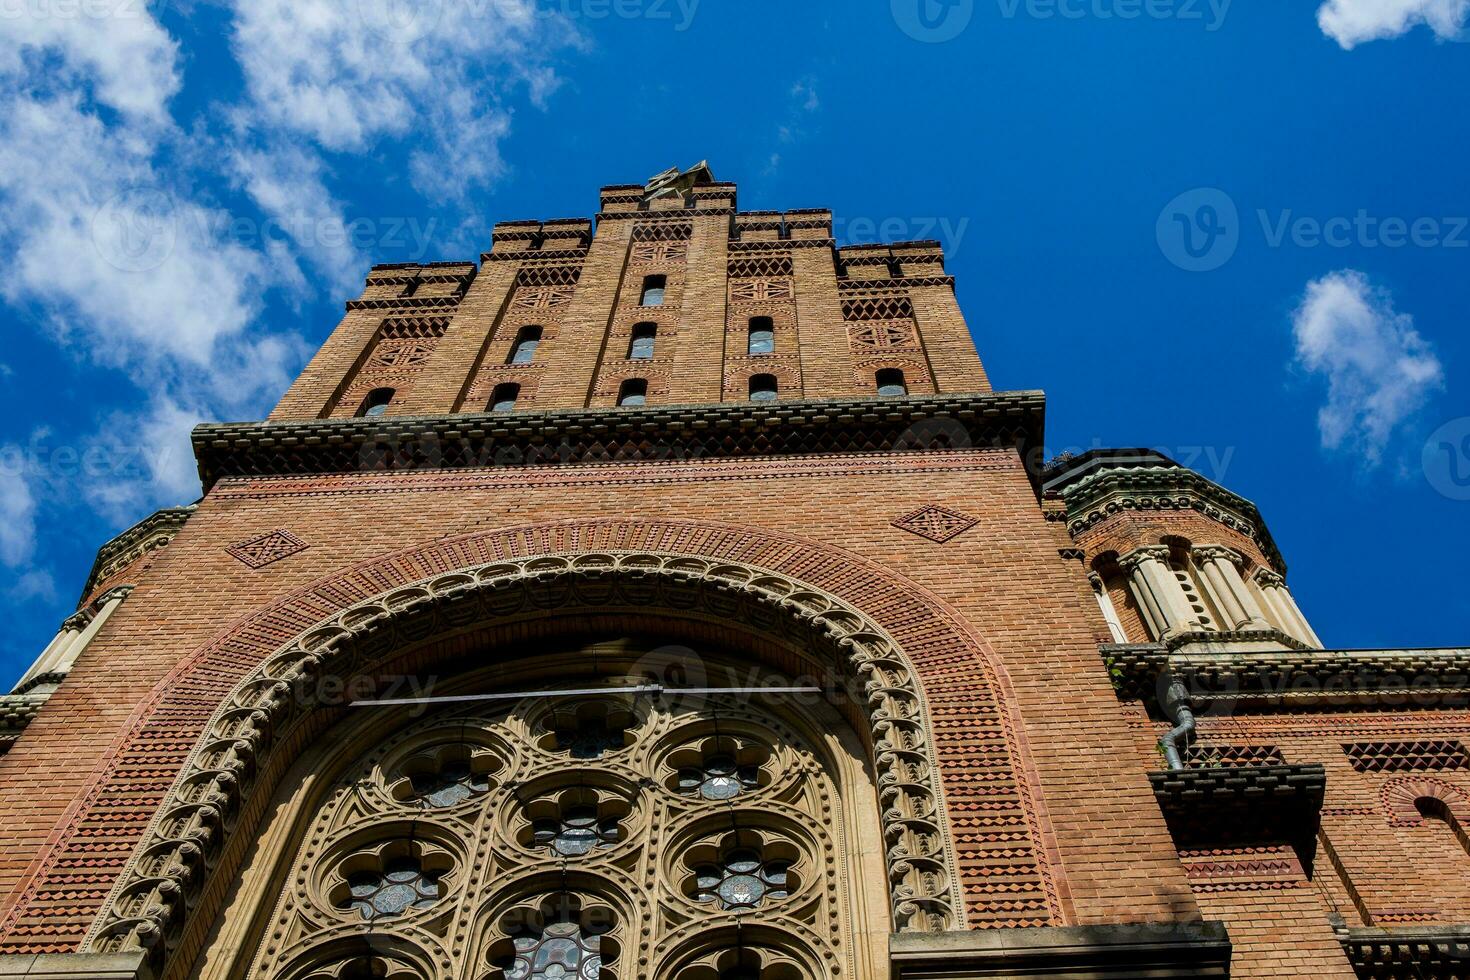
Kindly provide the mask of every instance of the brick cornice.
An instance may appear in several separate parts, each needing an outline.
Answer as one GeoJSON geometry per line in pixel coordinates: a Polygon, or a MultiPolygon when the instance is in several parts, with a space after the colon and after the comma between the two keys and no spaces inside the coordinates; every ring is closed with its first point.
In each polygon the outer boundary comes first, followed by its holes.
{"type": "Polygon", "coordinates": [[[1026,460],[1042,441],[1045,397],[1039,392],[1008,393],[686,406],[622,409],[292,421],[203,425],[194,430],[193,443],[206,492],[222,478],[411,470],[554,466],[587,462],[681,460],[971,448],[1015,448],[1026,460]]]}
{"type": "Polygon", "coordinates": [[[687,208],[658,211],[600,211],[596,216],[596,221],[623,220],[633,219],[644,220],[685,219],[714,216],[732,216],[737,213],[733,207],[722,208],[687,208]]]}
{"type": "Polygon", "coordinates": [[[1068,530],[1074,538],[1115,514],[1130,511],[1193,510],[1250,538],[1279,572],[1286,573],[1285,561],[1254,504],[1193,471],[1177,466],[1104,468],[1066,487],[1062,492],[1067,510],[1068,530]]]}
{"type": "Polygon", "coordinates": [[[481,262],[525,261],[538,260],[584,260],[588,254],[588,248],[574,248],[559,250],[528,250],[509,252],[486,252],[481,255],[481,262]]]}
{"type": "Polygon", "coordinates": [[[1247,703],[1320,710],[1324,704],[1376,704],[1426,708],[1463,706],[1470,701],[1470,648],[1363,650],[1247,651],[1225,654],[1171,654],[1162,644],[1104,645],[1100,651],[1117,678],[1124,697],[1152,699],[1165,674],[1183,680],[1197,706],[1247,703]]]}
{"type": "Polygon", "coordinates": [[[154,549],[167,545],[183,526],[196,508],[192,506],[169,508],[158,511],[124,531],[106,543],[99,549],[82,594],[83,601],[90,596],[101,582],[154,549]]]}
{"type": "Polygon", "coordinates": [[[345,303],[345,309],[349,311],[364,310],[407,310],[454,309],[460,304],[462,296],[430,296],[428,297],[400,297],[376,299],[362,299],[350,300],[345,303]]]}
{"type": "Polygon", "coordinates": [[[934,286],[946,286],[952,288],[957,284],[954,276],[920,276],[885,279],[870,279],[866,280],[850,279],[840,279],[838,283],[839,289],[844,292],[901,288],[916,288],[934,286]]]}
{"type": "Polygon", "coordinates": [[[818,239],[790,239],[775,241],[746,241],[732,240],[729,244],[730,253],[748,252],[781,251],[797,248],[822,248],[835,249],[835,240],[830,238],[820,238],[818,239]]]}

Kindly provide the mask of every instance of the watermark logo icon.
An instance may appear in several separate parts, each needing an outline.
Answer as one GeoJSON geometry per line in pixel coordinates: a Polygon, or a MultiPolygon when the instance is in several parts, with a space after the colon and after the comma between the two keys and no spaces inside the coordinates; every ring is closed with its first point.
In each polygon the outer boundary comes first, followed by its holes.
{"type": "Polygon", "coordinates": [[[1241,232],[1238,210],[1232,198],[1223,191],[1216,188],[1199,188],[1181,194],[1168,203],[1160,213],[1156,226],[1156,238],[1162,254],[1178,268],[1192,272],[1207,272],[1220,268],[1233,257],[1239,245],[1241,232]]]}
{"type": "Polygon", "coordinates": [[[1470,501],[1470,417],[1462,417],[1448,422],[1435,431],[1425,443],[1422,456],[1423,471],[1430,485],[1443,496],[1451,500],[1470,501]]]}
{"type": "Polygon", "coordinates": [[[91,231],[94,246],[105,261],[124,272],[146,272],[157,268],[169,257],[174,247],[177,234],[176,211],[168,195],[154,189],[132,188],[119,193],[107,201],[93,216],[91,231]]]}
{"type": "Polygon", "coordinates": [[[895,22],[910,37],[923,43],[942,43],[955,39],[966,30],[974,16],[976,0],[891,0],[891,9],[895,22]]]}
{"type": "Polygon", "coordinates": [[[357,0],[358,13],[363,23],[370,31],[386,40],[403,44],[411,44],[430,34],[438,25],[444,11],[443,0],[357,0]]]}

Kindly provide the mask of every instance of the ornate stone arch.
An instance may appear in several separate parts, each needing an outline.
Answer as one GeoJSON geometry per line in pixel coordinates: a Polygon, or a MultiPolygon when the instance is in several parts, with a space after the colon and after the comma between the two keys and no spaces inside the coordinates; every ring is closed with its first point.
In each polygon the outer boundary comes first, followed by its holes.
{"type": "Polygon", "coordinates": [[[50,948],[107,950],[149,944],[161,958],[194,908],[218,899],[231,859],[226,845],[251,827],[291,739],[313,731],[312,676],[380,662],[415,642],[477,622],[543,619],[573,607],[609,607],[617,601],[725,621],[738,614],[759,631],[788,636],[829,651],[831,663],[845,665],[869,717],[875,767],[879,776],[896,927],[906,931],[1066,922],[1069,912],[1044,858],[1052,842],[1021,732],[1010,717],[1005,674],[951,608],[928,592],[863,558],[804,539],[747,528],[683,522],[604,521],[555,524],[470,535],[376,559],[303,589],[240,621],[184,661],[137,712],[115,755],[47,856],[6,923],[11,938],[29,903],[44,900],[68,857],[86,851],[85,821],[107,819],[106,801],[137,790],[136,759],[151,758],[172,778],[157,790],[166,799],[128,860],[83,942],[56,940],[50,948]],[[987,777],[982,783],[940,757],[927,734],[937,727],[950,733],[950,756],[961,757],[982,739],[987,777]],[[1002,851],[1020,878],[991,884],[956,872],[966,862],[980,866],[989,851],[1002,851]],[[951,808],[964,832],[952,842],[942,797],[946,791],[963,799],[951,808]],[[194,746],[170,768],[161,741],[176,744],[185,733],[194,746]],[[921,686],[964,682],[927,706],[921,686]],[[994,814],[1009,806],[1018,814],[993,833],[994,814]],[[193,731],[188,735],[188,713],[210,704],[193,731]],[[984,821],[964,814],[987,810],[984,821]]]}

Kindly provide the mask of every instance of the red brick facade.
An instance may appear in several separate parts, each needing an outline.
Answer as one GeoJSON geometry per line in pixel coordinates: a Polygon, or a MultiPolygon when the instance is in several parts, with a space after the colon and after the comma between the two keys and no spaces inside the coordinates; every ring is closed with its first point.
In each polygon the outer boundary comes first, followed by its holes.
{"type": "MultiPolygon", "coordinates": [[[[926,706],[956,906],[942,941],[895,940],[894,967],[904,976],[1019,976],[981,933],[1025,933],[1081,977],[1111,956],[1149,957],[1212,921],[1229,929],[1233,976],[1304,976],[1370,976],[1465,976],[1422,957],[1449,956],[1439,932],[1420,958],[1383,929],[1448,929],[1469,921],[1470,713],[1459,707],[1454,650],[1399,657],[1369,680],[1331,681],[1348,661],[1312,647],[1279,612],[1280,557],[1250,505],[1203,481],[1164,492],[1133,486],[1126,461],[1091,483],[1036,464],[1040,398],[991,393],[935,242],[837,248],[828,211],[738,212],[734,185],[700,181],[671,196],[622,185],[603,189],[597,218],[501,223],[482,263],[380,268],[265,424],[201,429],[196,438],[207,494],[165,539],[116,547],[86,602],[132,587],[43,697],[31,694],[23,732],[0,760],[0,953],[19,956],[127,949],[104,926],[180,777],[230,693],[274,654],[346,608],[438,576],[539,557],[642,553],[761,569],[856,609],[901,648],[926,706]],[[1135,556],[1153,548],[1214,636],[1158,628],[1135,556]],[[1169,676],[1188,676],[1197,729],[1182,739],[1186,768],[1169,774],[1156,744],[1174,722],[1158,697],[1169,676]],[[1247,610],[1234,606],[1209,548],[1238,563],[1247,610]],[[1251,821],[1220,818],[1262,791],[1279,801],[1251,821]],[[1386,674],[1423,697],[1385,710],[1386,674]],[[751,404],[752,377],[775,376],[775,404],[751,404]],[[879,397],[879,371],[901,370],[906,395],[879,397]],[[1229,643],[1267,665],[1242,682],[1229,643]],[[643,407],[616,407],[630,380],[647,386],[643,407]],[[505,385],[519,385],[511,412],[487,412],[505,385]],[[1087,577],[1091,571],[1116,615],[1111,627],[1087,577]],[[388,388],[385,413],[350,421],[388,388]],[[654,324],[652,351],[633,347],[642,324],[654,324]],[[513,353],[531,335],[534,356],[513,353]]],[[[235,871],[242,845],[221,834],[208,876],[181,871],[190,898],[146,962],[182,977],[235,871]]],[[[758,648],[763,641],[724,622],[653,608],[585,613],[610,630],[662,631],[758,648]]],[[[531,640],[563,628],[545,616],[441,640],[423,635],[412,662],[429,668],[469,649],[531,640]]],[[[230,833],[245,835],[264,798],[241,790],[230,833]]],[[[1170,961],[1147,976],[1224,976],[1219,964],[1185,968],[1170,961]]],[[[1137,471],[1166,482],[1173,471],[1155,461],[1137,471]]]]}

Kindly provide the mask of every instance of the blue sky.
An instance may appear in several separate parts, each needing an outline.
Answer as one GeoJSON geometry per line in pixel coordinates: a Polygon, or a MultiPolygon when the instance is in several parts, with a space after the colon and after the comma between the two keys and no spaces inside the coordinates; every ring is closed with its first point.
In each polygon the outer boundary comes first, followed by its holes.
{"type": "Polygon", "coordinates": [[[98,544],[150,511],[198,496],[186,434],[195,421],[260,419],[329,330],[372,262],[475,258],[495,220],[584,216],[596,210],[596,189],[707,158],[750,210],[830,206],[845,241],[938,237],[995,386],[1048,391],[1050,450],[1138,444],[1164,449],[1259,503],[1290,564],[1293,591],[1327,644],[1348,647],[1453,645],[1470,640],[1465,555],[1470,553],[1470,230],[1469,0],[551,0],[216,0],[10,0],[0,21],[0,235],[10,263],[0,288],[5,344],[0,350],[0,598],[11,613],[0,643],[1,674],[18,675],[73,607],[98,544]]]}

